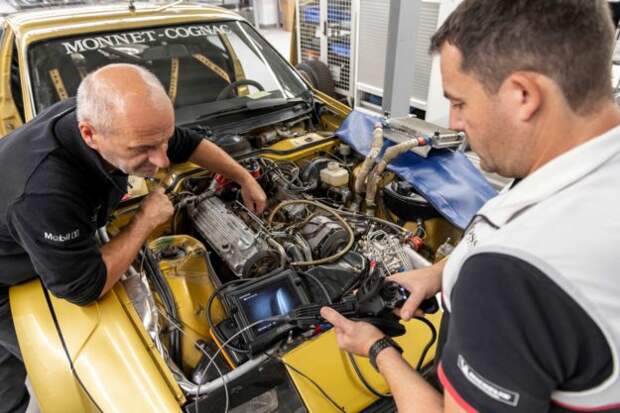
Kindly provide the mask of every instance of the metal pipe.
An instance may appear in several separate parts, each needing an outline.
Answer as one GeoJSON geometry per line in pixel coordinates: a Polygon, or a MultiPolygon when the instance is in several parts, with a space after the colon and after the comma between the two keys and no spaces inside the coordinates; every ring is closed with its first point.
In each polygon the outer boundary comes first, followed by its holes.
{"type": "Polygon", "coordinates": [[[272,238],[273,237],[267,236],[266,239],[267,243],[273,248],[277,251],[280,256],[280,265],[283,269],[286,265],[287,259],[287,255],[285,250],[283,246],[272,238]]]}
{"type": "Polygon", "coordinates": [[[207,394],[216,390],[223,386],[224,382],[229,383],[265,362],[270,356],[266,354],[261,355],[242,364],[226,374],[205,384],[197,384],[187,379],[176,365],[169,363],[170,368],[176,371],[175,377],[180,387],[186,394],[193,395],[200,395],[207,394]]]}
{"type": "Polygon", "coordinates": [[[402,248],[414,269],[418,269],[428,267],[429,267],[433,264],[429,261],[410,247],[402,248]]]}

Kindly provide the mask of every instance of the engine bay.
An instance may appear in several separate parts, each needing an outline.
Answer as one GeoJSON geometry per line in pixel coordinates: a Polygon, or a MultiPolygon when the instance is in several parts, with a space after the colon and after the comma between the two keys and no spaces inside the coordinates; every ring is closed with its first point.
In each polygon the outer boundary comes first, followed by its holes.
{"type": "MultiPolygon", "coordinates": [[[[257,215],[244,205],[239,186],[220,175],[186,165],[174,167],[158,180],[147,185],[163,184],[175,207],[175,214],[169,225],[159,229],[142,251],[123,281],[123,285],[158,354],[163,358],[186,397],[196,403],[266,363],[274,354],[288,351],[326,330],[320,321],[292,325],[268,320],[286,315],[301,306],[344,302],[361,288],[370,275],[383,279],[391,274],[427,266],[439,259],[461,232],[448,223],[406,182],[384,169],[374,153],[364,158],[336,138],[328,128],[315,127],[305,116],[299,121],[273,125],[233,139],[237,144],[226,148],[256,179],[267,195],[268,205],[262,215],[257,215]],[[247,289],[248,284],[262,286],[283,279],[289,284],[259,289],[247,289]],[[245,288],[250,292],[245,296],[234,295],[245,288]],[[243,317],[238,314],[242,306],[245,310],[243,317]]],[[[110,228],[111,233],[129,219],[139,203],[139,196],[121,205],[110,228]]],[[[378,124],[375,130],[376,142],[382,137],[382,129],[378,124]]]]}

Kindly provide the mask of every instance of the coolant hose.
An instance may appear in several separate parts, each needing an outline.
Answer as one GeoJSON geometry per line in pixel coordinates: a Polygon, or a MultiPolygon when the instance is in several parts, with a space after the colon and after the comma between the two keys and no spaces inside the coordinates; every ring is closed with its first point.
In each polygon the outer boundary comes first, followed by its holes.
{"type": "Polygon", "coordinates": [[[391,161],[398,156],[416,147],[426,145],[427,141],[423,138],[414,138],[386,149],[382,160],[375,167],[368,177],[366,192],[366,199],[367,213],[373,216],[376,204],[375,201],[378,187],[381,176],[391,161]]]}
{"type": "Polygon", "coordinates": [[[357,200],[361,200],[361,194],[364,190],[364,184],[367,177],[381,151],[383,144],[383,129],[381,123],[376,123],[373,135],[373,141],[369,152],[362,164],[355,180],[354,187],[354,191],[357,200]]]}

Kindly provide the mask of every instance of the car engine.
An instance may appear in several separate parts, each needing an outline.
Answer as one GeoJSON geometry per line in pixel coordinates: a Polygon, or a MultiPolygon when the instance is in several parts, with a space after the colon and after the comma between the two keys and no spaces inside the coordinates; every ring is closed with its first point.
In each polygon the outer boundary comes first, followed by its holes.
{"type": "Polygon", "coordinates": [[[231,341],[220,334],[230,328],[225,308],[212,314],[214,299],[222,287],[280,271],[292,271],[305,275],[312,302],[320,304],[318,297],[338,298],[354,290],[373,268],[379,268],[384,276],[431,265],[434,251],[425,244],[426,233],[425,220],[436,216],[430,205],[409,186],[390,173],[383,173],[374,153],[365,158],[352,152],[350,148],[325,132],[308,131],[298,126],[288,129],[282,126],[256,134],[259,146],[280,138],[310,149],[304,156],[295,156],[295,151],[234,154],[262,187],[267,196],[267,207],[260,216],[246,207],[238,185],[215,173],[197,169],[171,174],[160,182],[167,190],[176,210],[171,226],[162,236],[151,241],[126,281],[126,288],[158,350],[166,361],[180,387],[192,398],[207,394],[222,385],[219,376],[237,377],[260,365],[264,357],[247,358],[231,341]],[[223,348],[237,367],[233,369],[216,361],[223,348]],[[140,270],[143,266],[150,274],[148,283],[140,270]],[[192,329],[172,328],[180,325],[192,326],[192,329]],[[159,313],[153,310],[158,304],[164,307],[159,313]],[[133,278],[141,281],[127,284],[133,278]],[[218,371],[209,367],[215,363],[218,371]]]}

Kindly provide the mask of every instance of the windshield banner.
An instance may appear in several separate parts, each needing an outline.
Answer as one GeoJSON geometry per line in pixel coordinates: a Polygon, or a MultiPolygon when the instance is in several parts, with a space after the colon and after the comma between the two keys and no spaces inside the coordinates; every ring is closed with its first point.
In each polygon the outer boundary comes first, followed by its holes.
{"type": "Polygon", "coordinates": [[[230,28],[225,24],[218,25],[197,25],[166,28],[113,34],[83,38],[62,43],[67,54],[77,53],[127,45],[142,44],[156,42],[163,40],[171,40],[195,37],[203,37],[216,36],[222,34],[230,34],[230,28]]]}

